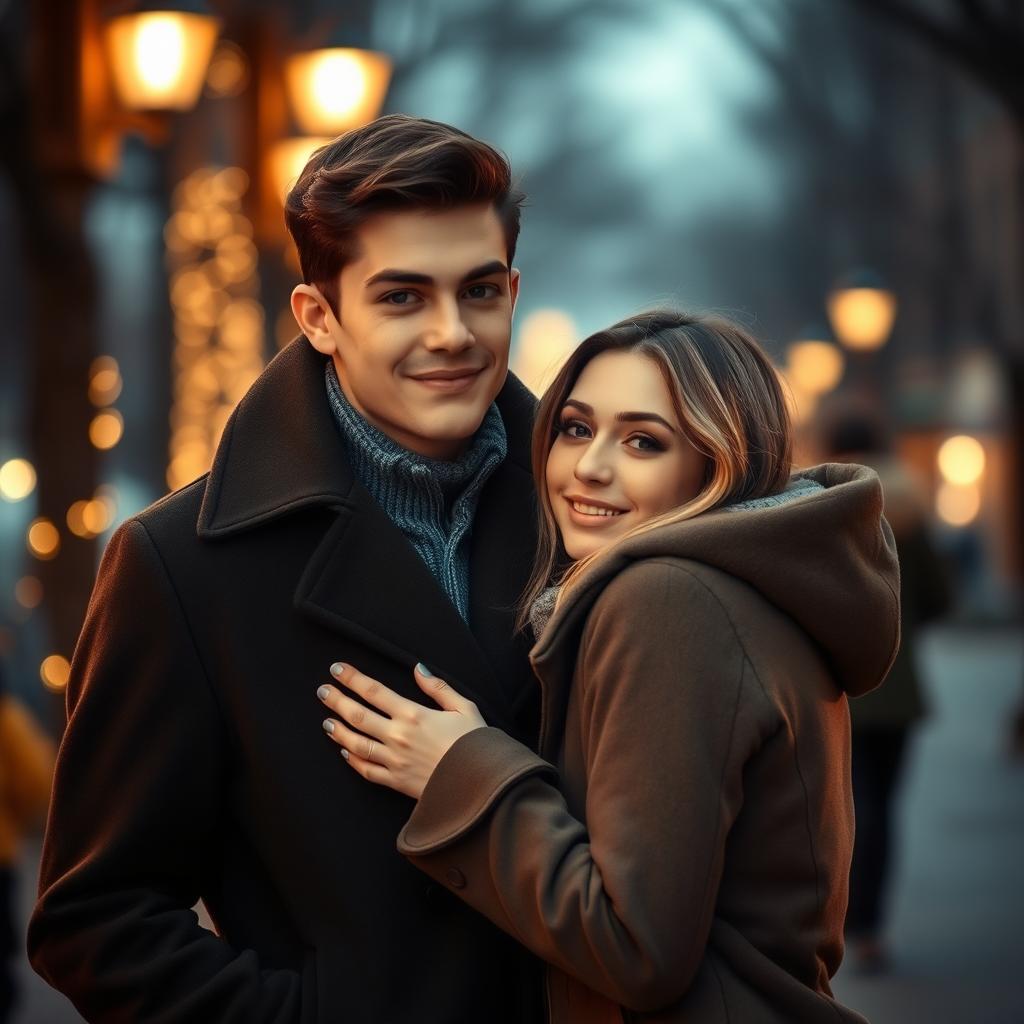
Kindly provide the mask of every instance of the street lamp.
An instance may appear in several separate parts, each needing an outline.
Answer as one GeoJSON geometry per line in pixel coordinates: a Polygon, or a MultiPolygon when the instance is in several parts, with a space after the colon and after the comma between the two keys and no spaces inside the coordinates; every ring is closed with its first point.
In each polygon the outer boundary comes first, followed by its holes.
{"type": "Polygon", "coordinates": [[[831,292],[827,302],[829,317],[835,335],[844,346],[851,350],[870,351],[879,349],[888,341],[893,325],[897,308],[897,302],[894,294],[883,287],[879,277],[869,272],[859,272],[849,277],[831,292]]]}
{"type": "Polygon", "coordinates": [[[304,134],[312,136],[334,136],[371,121],[378,113],[383,103],[391,76],[392,62],[384,53],[355,48],[325,48],[294,54],[285,63],[285,76],[290,104],[297,123],[304,134]]]}
{"type": "Polygon", "coordinates": [[[129,111],[184,111],[192,108],[198,100],[220,28],[219,20],[210,16],[177,10],[157,10],[116,16],[103,27],[114,84],[121,103],[129,111]]]}

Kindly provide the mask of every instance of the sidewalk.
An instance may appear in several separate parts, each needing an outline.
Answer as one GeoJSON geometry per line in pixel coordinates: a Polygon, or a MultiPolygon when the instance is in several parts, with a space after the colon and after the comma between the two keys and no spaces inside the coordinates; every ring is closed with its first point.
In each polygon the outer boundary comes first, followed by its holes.
{"type": "Polygon", "coordinates": [[[1024,1020],[1021,920],[1024,915],[1024,762],[1011,762],[1005,752],[1011,710],[1024,692],[1024,636],[1007,630],[934,631],[921,646],[933,714],[919,733],[911,753],[904,785],[900,830],[902,839],[891,896],[890,936],[894,965],[890,975],[862,979],[841,971],[834,985],[838,998],[864,1014],[872,1024],[1018,1024],[1024,1020]]]}
{"type": "MultiPolygon", "coordinates": [[[[841,972],[835,981],[836,996],[878,1024],[1019,1024],[1024,1020],[1024,975],[1021,932],[1024,903],[1024,762],[1009,762],[1004,750],[1010,712],[1024,688],[1024,636],[1006,630],[970,631],[935,631],[921,644],[933,712],[912,747],[903,795],[902,842],[892,894],[891,933],[894,970],[882,978],[857,978],[841,972]]],[[[11,1024],[73,1024],[82,1020],[68,1003],[31,973],[26,963],[23,968],[24,1002],[11,1024]]],[[[23,878],[22,904],[26,915],[32,899],[32,879],[23,878]]]]}

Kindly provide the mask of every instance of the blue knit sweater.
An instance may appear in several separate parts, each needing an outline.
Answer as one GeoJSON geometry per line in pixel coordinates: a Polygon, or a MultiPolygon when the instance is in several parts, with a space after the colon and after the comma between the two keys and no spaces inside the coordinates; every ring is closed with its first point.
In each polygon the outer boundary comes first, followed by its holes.
{"type": "Polygon", "coordinates": [[[351,404],[340,385],[332,359],[326,359],[326,382],[329,401],[355,474],[415,548],[465,621],[469,620],[469,552],[473,521],[483,485],[507,455],[507,436],[498,407],[493,402],[468,448],[456,461],[430,459],[402,447],[368,421],[351,404]]]}

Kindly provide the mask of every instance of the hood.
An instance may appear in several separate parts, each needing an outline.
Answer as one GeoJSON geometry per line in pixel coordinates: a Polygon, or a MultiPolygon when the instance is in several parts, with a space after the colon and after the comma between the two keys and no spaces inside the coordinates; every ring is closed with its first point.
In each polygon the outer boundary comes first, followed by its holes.
{"type": "Polygon", "coordinates": [[[559,606],[531,655],[538,668],[565,634],[580,625],[608,579],[636,560],[669,556],[701,562],[743,580],[798,623],[822,653],[836,681],[849,696],[859,696],[880,684],[892,664],[899,642],[899,570],[893,534],[882,515],[882,492],[877,474],[869,468],[850,464],[827,464],[796,472],[785,492],[769,499],[720,508],[680,523],[662,527],[626,541],[590,567],[559,606]]]}

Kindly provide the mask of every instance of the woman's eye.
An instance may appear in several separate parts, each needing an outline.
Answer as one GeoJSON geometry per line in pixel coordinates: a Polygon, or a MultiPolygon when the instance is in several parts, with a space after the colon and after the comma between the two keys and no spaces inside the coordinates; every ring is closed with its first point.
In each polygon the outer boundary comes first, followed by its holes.
{"type": "Polygon", "coordinates": [[[467,298],[477,300],[493,298],[500,293],[500,289],[494,284],[485,283],[481,284],[472,285],[467,288],[465,293],[467,298]]]}
{"type": "Polygon", "coordinates": [[[589,434],[589,428],[583,423],[579,421],[564,421],[558,425],[560,432],[570,437],[577,438],[587,437],[589,434]]]}
{"type": "Polygon", "coordinates": [[[653,438],[646,435],[635,435],[627,441],[628,445],[640,451],[661,451],[665,449],[662,444],[653,438]]]}

